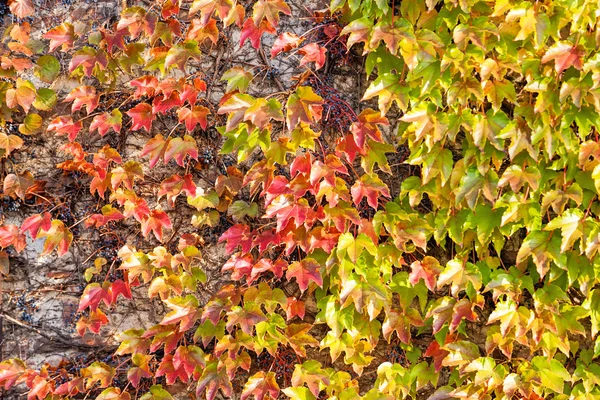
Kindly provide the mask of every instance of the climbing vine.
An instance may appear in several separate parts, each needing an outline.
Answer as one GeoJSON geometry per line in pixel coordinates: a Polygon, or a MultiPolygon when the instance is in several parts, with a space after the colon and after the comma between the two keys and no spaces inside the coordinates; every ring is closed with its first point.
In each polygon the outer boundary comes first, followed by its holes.
{"type": "Polygon", "coordinates": [[[35,11],[31,0],[13,0],[9,8],[18,21],[7,28],[2,45],[0,95],[3,199],[31,205],[22,223],[0,225],[0,273],[8,276],[11,259],[26,248],[29,239],[44,240],[42,255],[68,253],[82,236],[100,234],[107,238],[101,252],[89,254],[76,331],[102,334],[117,303],[132,301],[133,293],[160,300],[168,310],[156,325],[123,331],[111,360],[83,362],[78,368],[46,367],[34,370],[17,358],[0,362],[0,384],[6,391],[20,384],[28,387],[28,399],[68,398],[80,395],[104,399],[170,399],[177,382],[200,397],[321,399],[475,398],[584,399],[599,396],[600,298],[597,252],[600,246],[600,147],[598,136],[600,102],[599,3],[590,1],[436,0],[388,1],[333,0],[328,10],[310,11],[311,26],[303,33],[290,31],[282,21],[300,18],[284,0],[229,0],[159,1],[123,8],[118,21],[94,29],[65,21],[34,40],[28,19],[35,11]],[[66,201],[48,194],[45,182],[15,162],[27,156],[28,143],[37,136],[57,141],[65,159],[55,167],[75,179],[95,201],[83,215],[72,215],[66,201]],[[203,66],[233,31],[240,39],[232,47],[253,46],[262,68],[241,63],[212,75],[203,66]],[[209,295],[202,253],[214,238],[228,257],[221,267],[223,284],[209,295]],[[359,64],[363,98],[356,102],[328,76],[332,68],[359,64]],[[293,79],[283,81],[277,62],[286,57],[297,63],[293,79]],[[200,140],[213,130],[221,142],[217,155],[200,140]],[[54,82],[67,78],[77,83],[67,94],[54,89],[54,82]],[[144,241],[112,234],[133,226],[144,241]],[[275,84],[270,94],[254,90],[266,80],[275,84]],[[131,153],[124,144],[133,137],[142,145],[131,153]],[[202,173],[210,168],[218,172],[212,180],[202,173]],[[222,80],[224,93],[215,92],[222,80]]]}

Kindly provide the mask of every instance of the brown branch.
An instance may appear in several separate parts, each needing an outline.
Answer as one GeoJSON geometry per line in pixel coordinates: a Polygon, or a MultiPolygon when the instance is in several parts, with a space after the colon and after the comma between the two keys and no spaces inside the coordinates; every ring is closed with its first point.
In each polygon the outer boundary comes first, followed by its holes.
{"type": "Polygon", "coordinates": [[[43,331],[51,330],[47,327],[40,327],[34,326],[18,320],[14,318],[9,315],[2,313],[0,317],[14,324],[30,331],[34,332],[40,336],[52,342],[57,342],[62,344],[70,348],[75,347],[86,349],[95,349],[102,346],[96,346],[78,343],[77,343],[71,338],[66,338],[59,335],[51,335],[43,331]]]}
{"type": "MultiPolygon", "coordinates": [[[[268,69],[272,68],[268,59],[261,45],[259,49],[259,53],[262,59],[264,64],[266,65],[268,69]]],[[[272,78],[281,92],[285,92],[286,90],[282,83],[281,82],[277,77],[273,76],[272,78]]]]}

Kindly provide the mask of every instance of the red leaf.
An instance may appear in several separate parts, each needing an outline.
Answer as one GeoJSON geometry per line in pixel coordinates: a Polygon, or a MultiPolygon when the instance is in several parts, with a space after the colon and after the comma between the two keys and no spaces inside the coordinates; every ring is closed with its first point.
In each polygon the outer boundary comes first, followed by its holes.
{"type": "Polygon", "coordinates": [[[152,169],[164,155],[167,145],[170,140],[171,139],[165,140],[161,134],[157,134],[154,138],[148,141],[142,150],[140,156],[143,157],[150,154],[150,160],[149,165],[152,169]]]}
{"type": "Polygon", "coordinates": [[[102,214],[95,214],[91,215],[89,219],[85,223],[87,227],[92,226],[101,227],[107,224],[111,221],[117,221],[121,220],[125,218],[123,214],[117,209],[113,208],[113,206],[109,204],[102,207],[102,214]]]}
{"type": "Polygon", "coordinates": [[[242,392],[240,400],[245,400],[252,395],[255,400],[263,400],[266,395],[268,399],[278,399],[280,390],[276,380],[274,372],[270,372],[258,371],[256,374],[249,378],[242,392]]]}
{"type": "Polygon", "coordinates": [[[9,359],[0,363],[0,386],[4,386],[4,389],[8,391],[15,383],[27,370],[25,364],[21,360],[15,359],[9,359]]]}
{"type": "Polygon", "coordinates": [[[82,316],[76,324],[76,329],[79,335],[82,336],[85,334],[86,329],[88,329],[93,333],[99,333],[102,326],[108,324],[108,319],[104,312],[100,309],[97,309],[90,311],[89,316],[82,316]]]}
{"type": "Polygon", "coordinates": [[[41,231],[48,231],[51,227],[51,214],[47,212],[42,213],[44,214],[36,214],[31,216],[24,220],[22,224],[20,229],[20,233],[29,232],[30,236],[34,239],[36,239],[41,231]]]}
{"type": "Polygon", "coordinates": [[[287,52],[297,47],[304,39],[293,33],[285,32],[279,36],[275,41],[271,50],[271,56],[272,58],[276,56],[282,52],[287,52]]]}
{"type": "Polygon", "coordinates": [[[162,242],[163,232],[163,228],[171,229],[172,225],[170,220],[168,216],[164,211],[160,210],[153,210],[147,218],[141,222],[142,228],[142,233],[145,239],[152,230],[154,235],[158,240],[162,242]]]}
{"type": "Polygon", "coordinates": [[[145,103],[140,103],[126,113],[128,115],[132,118],[132,125],[131,130],[137,130],[143,127],[149,133],[154,119],[154,115],[152,112],[152,105],[145,103]]]}
{"type": "Polygon", "coordinates": [[[187,154],[188,155],[197,161],[198,159],[198,151],[196,141],[194,138],[186,134],[183,139],[179,137],[171,139],[168,143],[165,150],[164,156],[164,160],[165,164],[172,159],[176,159],[175,160],[179,166],[184,166],[183,160],[187,154]]]}
{"type": "Polygon", "coordinates": [[[198,301],[192,294],[185,297],[176,297],[167,299],[163,302],[173,310],[167,314],[160,323],[162,325],[167,325],[180,323],[179,332],[183,332],[191,328],[199,317],[199,308],[198,301]]]}
{"type": "Polygon", "coordinates": [[[320,287],[322,287],[323,281],[320,271],[321,267],[317,261],[311,258],[307,258],[293,263],[289,266],[285,277],[289,280],[295,278],[301,291],[304,292],[308,287],[308,285],[311,281],[316,283],[320,287]]]}
{"type": "Polygon", "coordinates": [[[261,37],[263,33],[276,34],[276,29],[266,20],[262,20],[259,27],[257,27],[252,19],[248,18],[245,22],[242,29],[240,41],[240,46],[243,46],[245,41],[249,39],[253,48],[258,49],[260,45],[261,37]]]}
{"type": "Polygon", "coordinates": [[[73,239],[73,236],[70,230],[66,227],[62,221],[58,220],[53,220],[50,229],[39,236],[46,237],[42,254],[42,255],[46,255],[56,248],[59,256],[65,255],[73,239]]]}
{"type": "Polygon", "coordinates": [[[105,112],[99,115],[95,116],[90,125],[89,129],[90,133],[97,129],[99,134],[102,136],[106,135],[110,129],[113,129],[116,133],[120,132],[122,125],[122,114],[118,109],[114,109],[111,113],[105,112]]]}
{"type": "Polygon", "coordinates": [[[369,137],[378,142],[383,142],[382,134],[377,125],[389,125],[389,122],[385,116],[382,116],[380,112],[369,108],[362,111],[358,117],[358,120],[351,125],[350,129],[354,137],[356,145],[361,149],[364,149],[366,138],[369,137]]]}
{"type": "Polygon", "coordinates": [[[111,304],[115,304],[118,297],[120,295],[127,299],[131,299],[132,295],[131,291],[130,284],[119,279],[114,281],[108,289],[107,292],[110,299],[111,304]]]}
{"type": "Polygon", "coordinates": [[[442,272],[443,268],[438,261],[438,260],[430,256],[426,256],[422,261],[414,261],[411,265],[411,272],[409,278],[409,282],[414,285],[418,283],[420,279],[423,279],[428,289],[433,292],[435,289],[438,275],[442,272]]]}
{"type": "Polygon", "coordinates": [[[183,104],[177,92],[173,92],[168,96],[164,95],[160,97],[155,97],[152,104],[152,114],[164,114],[170,110],[175,107],[179,107],[183,104]]]}
{"type": "Polygon", "coordinates": [[[299,55],[300,54],[304,56],[300,61],[300,67],[310,62],[314,62],[317,70],[321,68],[325,65],[326,59],[326,55],[327,49],[315,43],[311,43],[298,50],[299,55]]]}
{"type": "Polygon", "coordinates": [[[84,310],[89,307],[92,311],[97,309],[100,303],[100,302],[104,302],[108,307],[111,302],[111,298],[108,292],[98,283],[92,283],[87,285],[80,299],[79,307],[78,308],[78,312],[82,312],[84,310]]]}
{"type": "Polygon", "coordinates": [[[297,316],[301,319],[304,319],[305,313],[305,306],[304,302],[293,297],[287,297],[286,313],[287,321],[288,321],[297,316]]]}
{"type": "Polygon", "coordinates": [[[43,35],[43,38],[50,40],[50,47],[49,51],[52,52],[58,47],[62,45],[62,51],[66,51],[72,48],[75,39],[74,26],[67,22],[65,22],[60,25],[52,29],[43,35]]]}
{"type": "Polygon", "coordinates": [[[252,246],[252,237],[250,229],[247,225],[243,224],[236,224],[223,233],[219,239],[219,242],[227,241],[226,250],[224,250],[228,253],[232,253],[235,248],[240,245],[243,253],[248,253],[252,246]]]}
{"type": "Polygon", "coordinates": [[[139,78],[129,81],[129,85],[137,89],[134,94],[135,99],[144,96],[152,97],[153,96],[158,85],[158,81],[156,77],[152,76],[143,76],[139,78]]]}
{"type": "Polygon", "coordinates": [[[72,117],[68,116],[59,116],[52,120],[48,126],[47,130],[50,132],[55,131],[57,135],[67,135],[69,140],[69,141],[73,142],[76,138],[78,134],[82,127],[81,121],[73,122],[72,117]]]}
{"type": "Polygon", "coordinates": [[[163,358],[160,364],[155,373],[155,377],[166,376],[166,383],[170,385],[174,384],[178,377],[183,383],[187,383],[189,379],[189,376],[181,364],[177,369],[173,363],[173,355],[167,353],[163,358]]]}
{"type": "Polygon", "coordinates": [[[99,96],[96,92],[95,88],[91,86],[81,86],[72,90],[69,94],[65,99],[64,102],[68,102],[73,101],[72,108],[73,113],[78,110],[84,105],[86,106],[86,110],[88,115],[98,106],[99,100],[99,96]]]}
{"type": "Polygon", "coordinates": [[[189,132],[193,131],[196,125],[200,124],[201,128],[205,130],[207,126],[207,117],[210,113],[209,109],[203,106],[194,106],[191,108],[180,108],[177,112],[178,117],[180,122],[184,122],[187,130],[189,132]]]}
{"type": "Polygon", "coordinates": [[[351,189],[352,198],[355,205],[358,206],[364,197],[367,197],[367,202],[373,209],[378,210],[378,199],[380,194],[385,197],[390,198],[390,193],[386,184],[376,175],[371,176],[367,175],[362,175],[360,179],[355,182],[351,189]]]}
{"type": "Polygon", "coordinates": [[[103,29],[99,29],[102,34],[103,38],[106,43],[106,48],[109,53],[112,53],[112,48],[116,47],[124,51],[127,49],[124,42],[124,38],[128,35],[128,31],[125,29],[118,30],[114,33],[111,31],[103,29]]]}

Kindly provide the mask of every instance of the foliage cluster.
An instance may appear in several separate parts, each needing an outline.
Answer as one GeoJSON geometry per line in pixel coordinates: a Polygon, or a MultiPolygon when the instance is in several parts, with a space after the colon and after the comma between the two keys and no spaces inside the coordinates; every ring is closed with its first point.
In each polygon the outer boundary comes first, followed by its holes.
{"type": "MultiPolygon", "coordinates": [[[[195,0],[191,4],[170,0],[125,9],[116,24],[88,32],[66,21],[34,41],[27,21],[12,25],[5,34],[0,103],[4,127],[0,134],[0,153],[4,167],[3,196],[52,207],[27,217],[21,224],[0,226],[0,273],[9,274],[10,251],[22,251],[29,237],[45,240],[43,254],[68,252],[80,222],[89,230],[135,221],[148,247],[140,250],[127,243],[113,259],[99,258],[84,273],[89,283],[81,296],[78,332],[100,332],[116,302],[132,298],[132,290],[161,299],[170,310],[156,326],[122,332],[116,354],[126,360],[118,368],[99,361],[60,378],[49,369],[33,370],[16,358],[0,362],[0,384],[7,390],[21,382],[29,388],[29,399],[63,398],[92,393],[100,399],[170,399],[169,387],[180,381],[208,399],[236,395],[232,382],[243,376],[242,400],[285,397],[293,399],[398,399],[434,393],[431,398],[525,398],[586,399],[599,397],[600,313],[599,267],[600,227],[600,146],[598,136],[600,102],[599,3],[594,1],[438,0],[332,0],[329,13],[316,13],[323,40],[278,29],[282,15],[295,17],[284,0],[195,0]],[[293,52],[307,68],[290,90],[256,97],[249,90],[258,83],[251,69],[241,65],[225,71],[226,93],[214,109],[206,95],[212,85],[198,71],[204,56],[231,30],[241,30],[241,40],[260,50],[263,35],[276,35],[271,59],[293,52]],[[60,149],[68,157],[56,168],[80,175],[100,207],[82,220],[67,223],[52,213],[53,200],[45,196],[44,183],[10,160],[27,149],[27,139],[44,131],[65,137],[60,149]],[[338,96],[337,113],[347,115],[346,123],[331,120],[331,106],[317,83],[339,48],[362,53],[369,82],[362,101],[377,99],[377,107],[353,110],[338,96]],[[207,278],[201,267],[201,227],[222,227],[225,215],[232,224],[219,238],[230,257],[221,270],[232,277],[205,305],[198,300],[207,278]],[[197,137],[214,124],[224,140],[221,152],[237,158],[210,186],[197,180],[201,153],[197,137]],[[96,138],[147,136],[141,154],[123,154],[118,145],[98,147],[96,138]],[[394,192],[394,172],[397,148],[407,148],[411,173],[394,192]],[[51,83],[66,75],[80,84],[65,96],[54,91],[51,83]],[[187,206],[194,211],[190,223],[175,228],[171,217],[187,206]],[[170,175],[156,184],[145,179],[148,170],[164,165],[170,175]],[[381,346],[403,355],[386,361],[374,355],[381,346]],[[114,384],[124,365],[128,382],[122,388],[114,384]],[[389,119],[396,114],[398,122],[389,136],[389,119]],[[373,380],[359,379],[365,370],[374,371],[373,380]],[[58,59],[69,59],[66,72],[58,59]]],[[[34,13],[31,0],[13,0],[10,10],[21,19],[34,13]]]]}

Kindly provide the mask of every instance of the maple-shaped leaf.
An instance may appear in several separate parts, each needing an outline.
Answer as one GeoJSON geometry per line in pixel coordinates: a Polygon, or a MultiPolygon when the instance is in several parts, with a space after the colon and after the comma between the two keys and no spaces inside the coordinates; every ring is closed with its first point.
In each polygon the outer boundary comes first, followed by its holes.
{"type": "Polygon", "coordinates": [[[164,68],[167,69],[172,65],[176,65],[181,71],[185,71],[185,65],[190,58],[192,58],[196,60],[200,60],[201,53],[198,47],[198,42],[191,40],[185,40],[182,44],[178,44],[174,46],[168,51],[165,59],[164,68]]]}
{"type": "Polygon", "coordinates": [[[411,264],[411,272],[409,276],[409,282],[414,285],[418,283],[420,279],[424,280],[425,284],[430,291],[435,291],[437,278],[443,269],[438,260],[430,256],[426,256],[420,262],[419,260],[415,261],[411,264]]]}
{"type": "Polygon", "coordinates": [[[170,220],[168,216],[164,211],[160,210],[153,210],[141,223],[143,236],[146,238],[151,230],[154,235],[158,241],[162,242],[163,228],[171,229],[172,225],[170,220]]]}
{"type": "Polygon", "coordinates": [[[150,160],[149,165],[152,169],[160,160],[164,155],[168,144],[171,139],[165,140],[161,134],[157,134],[154,138],[148,141],[142,150],[140,154],[141,158],[147,155],[150,155],[150,160]]]}
{"type": "MultiPolygon", "coordinates": [[[[354,20],[344,27],[340,33],[340,36],[348,35],[347,44],[348,50],[356,43],[362,43],[368,44],[371,32],[373,28],[373,20],[366,16],[365,17],[354,20]]],[[[364,53],[368,52],[368,46],[365,46],[364,53]]]]}
{"type": "Polygon", "coordinates": [[[86,379],[86,389],[90,389],[92,387],[98,382],[100,383],[99,387],[104,388],[109,386],[113,379],[116,374],[116,370],[112,367],[102,362],[96,362],[85,368],[81,369],[81,376],[86,379]]]}
{"type": "Polygon", "coordinates": [[[125,29],[118,30],[115,32],[108,30],[104,29],[100,29],[101,34],[103,39],[106,43],[106,50],[112,54],[113,49],[116,47],[122,50],[126,50],[124,38],[128,35],[128,31],[125,29]]]}
{"type": "Polygon", "coordinates": [[[382,332],[384,339],[390,342],[391,340],[391,336],[395,331],[400,341],[406,344],[410,343],[411,335],[411,326],[420,327],[424,325],[424,321],[418,311],[414,308],[409,307],[402,311],[402,312],[392,309],[386,312],[386,316],[382,326],[382,332]]]}
{"type": "Polygon", "coordinates": [[[79,393],[83,393],[85,391],[84,382],[84,378],[78,377],[80,378],[75,378],[64,383],[60,385],[55,389],[53,393],[55,395],[68,396],[74,396],[79,393]]]}
{"type": "Polygon", "coordinates": [[[136,99],[144,96],[152,97],[153,96],[158,85],[158,79],[155,77],[146,75],[130,81],[129,85],[135,88],[135,92],[133,95],[136,99]]]}
{"type": "Polygon", "coordinates": [[[7,392],[15,383],[26,371],[27,369],[24,363],[20,360],[16,358],[12,358],[0,362],[0,386],[3,386],[7,392]]]}
{"type": "Polygon", "coordinates": [[[174,297],[164,300],[164,303],[173,310],[167,314],[160,323],[162,325],[168,325],[180,323],[179,332],[184,332],[191,328],[199,317],[200,317],[198,299],[192,295],[189,295],[185,297],[174,297]]]}
{"type": "Polygon", "coordinates": [[[60,116],[53,119],[48,126],[47,130],[51,132],[54,131],[58,135],[67,135],[69,141],[73,142],[82,128],[82,124],[81,121],[74,122],[71,116],[60,116]]]}
{"type": "Polygon", "coordinates": [[[175,159],[178,165],[184,167],[183,160],[187,154],[193,159],[198,160],[198,150],[196,141],[192,136],[186,135],[182,138],[178,137],[170,140],[165,148],[164,159],[165,165],[170,159],[175,159]]]}
{"type": "Polygon", "coordinates": [[[299,66],[302,66],[310,62],[315,62],[316,70],[321,69],[325,65],[326,59],[326,55],[327,49],[321,46],[316,43],[311,43],[298,50],[298,54],[304,55],[301,60],[299,66]]]}
{"type": "Polygon", "coordinates": [[[351,188],[352,200],[357,207],[365,196],[369,205],[376,210],[378,209],[378,199],[380,195],[389,198],[391,197],[389,190],[386,184],[375,174],[370,175],[364,174],[355,183],[351,188]]]}
{"type": "Polygon", "coordinates": [[[211,18],[208,23],[204,24],[198,19],[194,19],[188,31],[186,38],[188,40],[194,40],[199,43],[203,43],[205,39],[210,39],[215,46],[218,41],[219,35],[219,31],[217,25],[217,19],[211,18]]]}
{"type": "Polygon", "coordinates": [[[241,93],[245,92],[253,78],[252,72],[248,71],[241,67],[233,67],[225,72],[221,78],[221,81],[227,81],[226,93],[237,90],[241,93]]]}
{"type": "Polygon", "coordinates": [[[300,289],[303,293],[307,289],[310,282],[315,282],[321,288],[323,284],[323,279],[320,271],[322,266],[313,258],[306,258],[302,260],[293,263],[287,268],[286,277],[289,281],[294,277],[300,289]]]}
{"type": "Polygon", "coordinates": [[[45,212],[41,214],[36,214],[29,217],[25,219],[21,225],[20,230],[21,233],[29,232],[32,239],[36,239],[39,235],[41,231],[46,231],[50,230],[52,222],[51,219],[51,213],[45,212]]]}
{"type": "Polygon", "coordinates": [[[111,128],[114,132],[119,133],[122,126],[122,116],[121,112],[117,109],[113,109],[112,113],[105,112],[94,117],[88,131],[92,132],[96,129],[101,136],[105,136],[111,128]]]}
{"type": "Polygon", "coordinates": [[[18,226],[12,224],[0,226],[0,247],[5,248],[11,245],[19,252],[25,248],[26,242],[26,236],[20,232],[18,226]]]}
{"type": "Polygon", "coordinates": [[[73,101],[71,110],[73,113],[81,108],[85,105],[88,116],[98,105],[99,101],[99,94],[97,94],[96,89],[92,86],[79,86],[71,91],[67,96],[63,102],[68,102],[73,101]]]}
{"type": "Polygon", "coordinates": [[[4,157],[8,157],[12,151],[16,150],[22,147],[24,143],[22,139],[15,135],[8,135],[3,132],[0,132],[0,150],[4,150],[0,154],[0,156],[4,157]]]}
{"type": "Polygon", "coordinates": [[[25,200],[27,194],[29,190],[35,183],[33,176],[29,171],[24,171],[26,172],[16,174],[12,173],[5,176],[3,184],[3,189],[4,195],[9,196],[14,199],[19,198],[25,200]]]}
{"type": "Polygon", "coordinates": [[[269,21],[265,19],[261,21],[259,26],[255,25],[255,24],[252,18],[248,18],[244,23],[241,34],[240,39],[240,47],[244,45],[244,42],[249,39],[253,48],[258,49],[260,45],[261,39],[263,33],[275,34],[277,33],[275,28],[269,21]]]}
{"type": "Polygon", "coordinates": [[[56,247],[58,256],[66,254],[73,239],[73,235],[69,228],[67,228],[61,220],[53,220],[50,229],[42,233],[39,237],[45,237],[44,247],[41,255],[46,255],[53,251],[56,247]]]}
{"type": "Polygon", "coordinates": [[[251,302],[246,302],[243,307],[239,306],[234,306],[227,314],[227,321],[226,328],[228,332],[232,332],[234,326],[239,325],[239,326],[243,332],[249,335],[253,332],[255,325],[262,321],[266,321],[267,319],[259,305],[251,302]]]}
{"type": "Polygon", "coordinates": [[[304,40],[294,33],[284,32],[276,39],[271,49],[271,57],[273,58],[282,52],[287,52],[293,49],[298,47],[300,43],[304,40]]]}
{"type": "Polygon", "coordinates": [[[246,253],[250,251],[252,244],[252,238],[251,234],[250,229],[248,225],[242,224],[236,224],[223,233],[219,238],[219,242],[227,241],[226,252],[231,253],[240,244],[243,253],[246,253]]]}
{"type": "Polygon", "coordinates": [[[74,26],[67,22],[63,22],[62,24],[52,29],[43,35],[44,38],[50,40],[50,52],[54,51],[57,47],[62,46],[62,51],[66,51],[72,48],[75,39],[75,35],[74,26]]]}
{"type": "Polygon", "coordinates": [[[101,227],[107,224],[111,221],[117,221],[121,220],[125,218],[123,214],[117,209],[108,204],[102,207],[102,214],[94,214],[90,216],[88,220],[87,219],[85,223],[87,227],[92,226],[101,227]]]}
{"type": "Polygon", "coordinates": [[[155,116],[152,110],[152,105],[145,103],[140,103],[125,113],[132,118],[132,130],[138,130],[143,127],[149,133],[155,116]]]}
{"type": "Polygon", "coordinates": [[[576,69],[581,70],[583,66],[583,58],[587,52],[579,45],[574,45],[567,41],[558,41],[550,47],[542,58],[541,62],[544,63],[554,60],[557,73],[560,74],[566,69],[572,66],[576,69]]]}
{"type": "MultiPolygon", "coordinates": [[[[304,384],[308,385],[308,389],[315,397],[315,400],[322,388],[324,388],[331,383],[330,377],[327,372],[322,367],[321,363],[315,360],[308,360],[300,364],[296,364],[291,380],[292,386],[298,388],[304,384]]],[[[284,393],[288,394],[284,389],[284,393]]],[[[311,397],[307,396],[307,400],[311,397]]],[[[298,398],[304,398],[303,396],[298,398]]]]}
{"type": "Polygon", "coordinates": [[[101,70],[105,70],[108,65],[108,57],[104,50],[85,46],[74,54],[70,61],[68,69],[70,73],[73,73],[76,69],[81,68],[86,77],[90,78],[94,70],[97,66],[101,70]]]}
{"type": "Polygon", "coordinates": [[[381,114],[385,115],[394,101],[401,111],[406,111],[408,104],[408,94],[410,89],[409,86],[402,82],[401,76],[391,73],[383,73],[370,84],[363,96],[362,101],[378,96],[378,104],[381,114]]]}
{"type": "Polygon", "coordinates": [[[157,377],[165,376],[167,385],[173,385],[176,381],[178,377],[183,383],[187,383],[189,379],[189,376],[181,365],[178,368],[173,365],[173,354],[166,354],[161,361],[154,375],[157,377]]]}
{"type": "Polygon", "coordinates": [[[567,269],[567,259],[566,254],[560,250],[561,245],[561,241],[559,237],[551,232],[534,230],[529,233],[523,242],[518,252],[516,262],[517,266],[522,270],[526,267],[526,262],[531,255],[540,277],[544,277],[550,269],[552,262],[556,263],[562,269],[567,269]]]}
{"type": "Polygon", "coordinates": [[[202,18],[201,18],[203,23],[207,23],[213,14],[218,15],[220,19],[224,20],[229,14],[232,10],[233,4],[232,0],[194,0],[190,8],[189,13],[190,16],[195,14],[200,11],[202,18]]]}
{"type": "Polygon", "coordinates": [[[104,302],[108,307],[111,302],[110,294],[105,290],[105,288],[98,283],[92,283],[87,285],[82,294],[77,312],[81,312],[89,307],[92,311],[97,309],[100,303],[100,302],[104,302]]]}
{"type": "Polygon", "coordinates": [[[117,31],[124,29],[128,29],[132,38],[133,39],[137,38],[141,32],[144,32],[150,36],[155,29],[157,17],[153,12],[147,12],[143,7],[135,6],[134,7],[130,7],[122,11],[121,16],[116,28],[117,31]]]}
{"type": "Polygon", "coordinates": [[[479,290],[482,284],[482,276],[477,266],[469,262],[463,262],[455,258],[447,263],[445,269],[438,277],[437,285],[438,289],[451,282],[451,293],[455,298],[460,290],[466,290],[469,283],[477,290],[479,290]]]}
{"type": "Polygon", "coordinates": [[[272,26],[277,26],[279,22],[279,14],[282,13],[287,15],[291,15],[291,11],[289,7],[284,0],[259,0],[254,4],[253,11],[253,20],[255,25],[258,26],[265,18],[272,26]]]}
{"type": "Polygon", "coordinates": [[[321,120],[323,106],[323,99],[313,91],[312,87],[306,86],[302,86],[297,88],[293,94],[289,96],[286,105],[286,121],[289,131],[293,130],[300,122],[310,124],[321,120]]]}
{"type": "Polygon", "coordinates": [[[36,98],[36,90],[29,81],[24,81],[19,78],[15,89],[8,89],[5,94],[6,96],[6,105],[11,108],[16,108],[19,104],[27,114],[32,104],[36,98]]]}
{"type": "Polygon", "coordinates": [[[269,372],[259,371],[248,379],[241,394],[241,400],[245,400],[251,396],[253,396],[255,400],[263,400],[267,394],[271,397],[268,398],[276,399],[278,396],[280,391],[279,386],[276,381],[274,372],[269,372]]]}
{"type": "Polygon", "coordinates": [[[463,319],[473,322],[477,321],[477,314],[474,310],[475,306],[480,306],[480,304],[474,303],[467,298],[463,298],[454,305],[452,319],[449,326],[450,332],[454,332],[459,326],[463,319]]]}
{"type": "Polygon", "coordinates": [[[218,368],[221,363],[213,362],[206,366],[202,371],[202,374],[198,382],[196,389],[196,396],[200,396],[206,389],[206,400],[213,400],[217,394],[219,388],[226,397],[227,398],[232,396],[233,389],[231,381],[224,367],[218,368]]]}
{"type": "Polygon", "coordinates": [[[209,109],[203,106],[193,106],[190,108],[180,108],[177,112],[179,122],[183,122],[188,132],[192,132],[195,128],[199,123],[201,127],[204,131],[207,126],[207,117],[210,113],[209,109]]]}
{"type": "Polygon", "coordinates": [[[367,137],[369,137],[375,141],[383,142],[383,138],[381,132],[378,127],[378,125],[389,125],[389,122],[385,116],[383,116],[378,112],[369,108],[362,111],[358,116],[358,120],[351,125],[350,129],[353,135],[356,145],[362,149],[364,148],[367,137]]]}
{"type": "Polygon", "coordinates": [[[583,226],[584,212],[578,209],[568,209],[560,216],[558,216],[551,220],[544,228],[544,230],[551,231],[559,228],[561,231],[562,240],[560,249],[563,253],[572,248],[576,241],[583,236],[584,230],[583,226]]]}
{"type": "Polygon", "coordinates": [[[288,297],[286,305],[286,317],[288,321],[297,316],[301,319],[304,319],[305,313],[305,304],[304,302],[293,297],[288,297]]]}
{"type": "Polygon", "coordinates": [[[186,174],[183,178],[179,175],[174,175],[162,181],[160,187],[158,194],[158,199],[166,195],[167,197],[167,201],[170,207],[174,207],[175,201],[182,192],[185,192],[187,196],[195,196],[196,192],[196,186],[193,181],[191,174],[186,174]]]}
{"type": "Polygon", "coordinates": [[[148,365],[153,356],[140,354],[140,352],[136,352],[132,357],[132,361],[133,367],[129,368],[127,374],[127,378],[129,382],[131,382],[132,386],[137,389],[142,378],[151,378],[152,374],[148,365]]]}
{"type": "Polygon", "coordinates": [[[131,159],[121,166],[114,168],[111,172],[111,184],[114,191],[122,182],[127,189],[132,190],[133,188],[133,184],[135,180],[143,180],[144,178],[143,170],[141,164],[131,159]]]}
{"type": "Polygon", "coordinates": [[[413,25],[407,20],[403,18],[393,18],[393,25],[386,21],[381,21],[375,25],[371,33],[371,38],[369,44],[370,48],[376,49],[379,45],[380,41],[383,40],[391,54],[396,55],[401,42],[403,41],[414,42],[416,41],[413,30],[413,25]]]}

